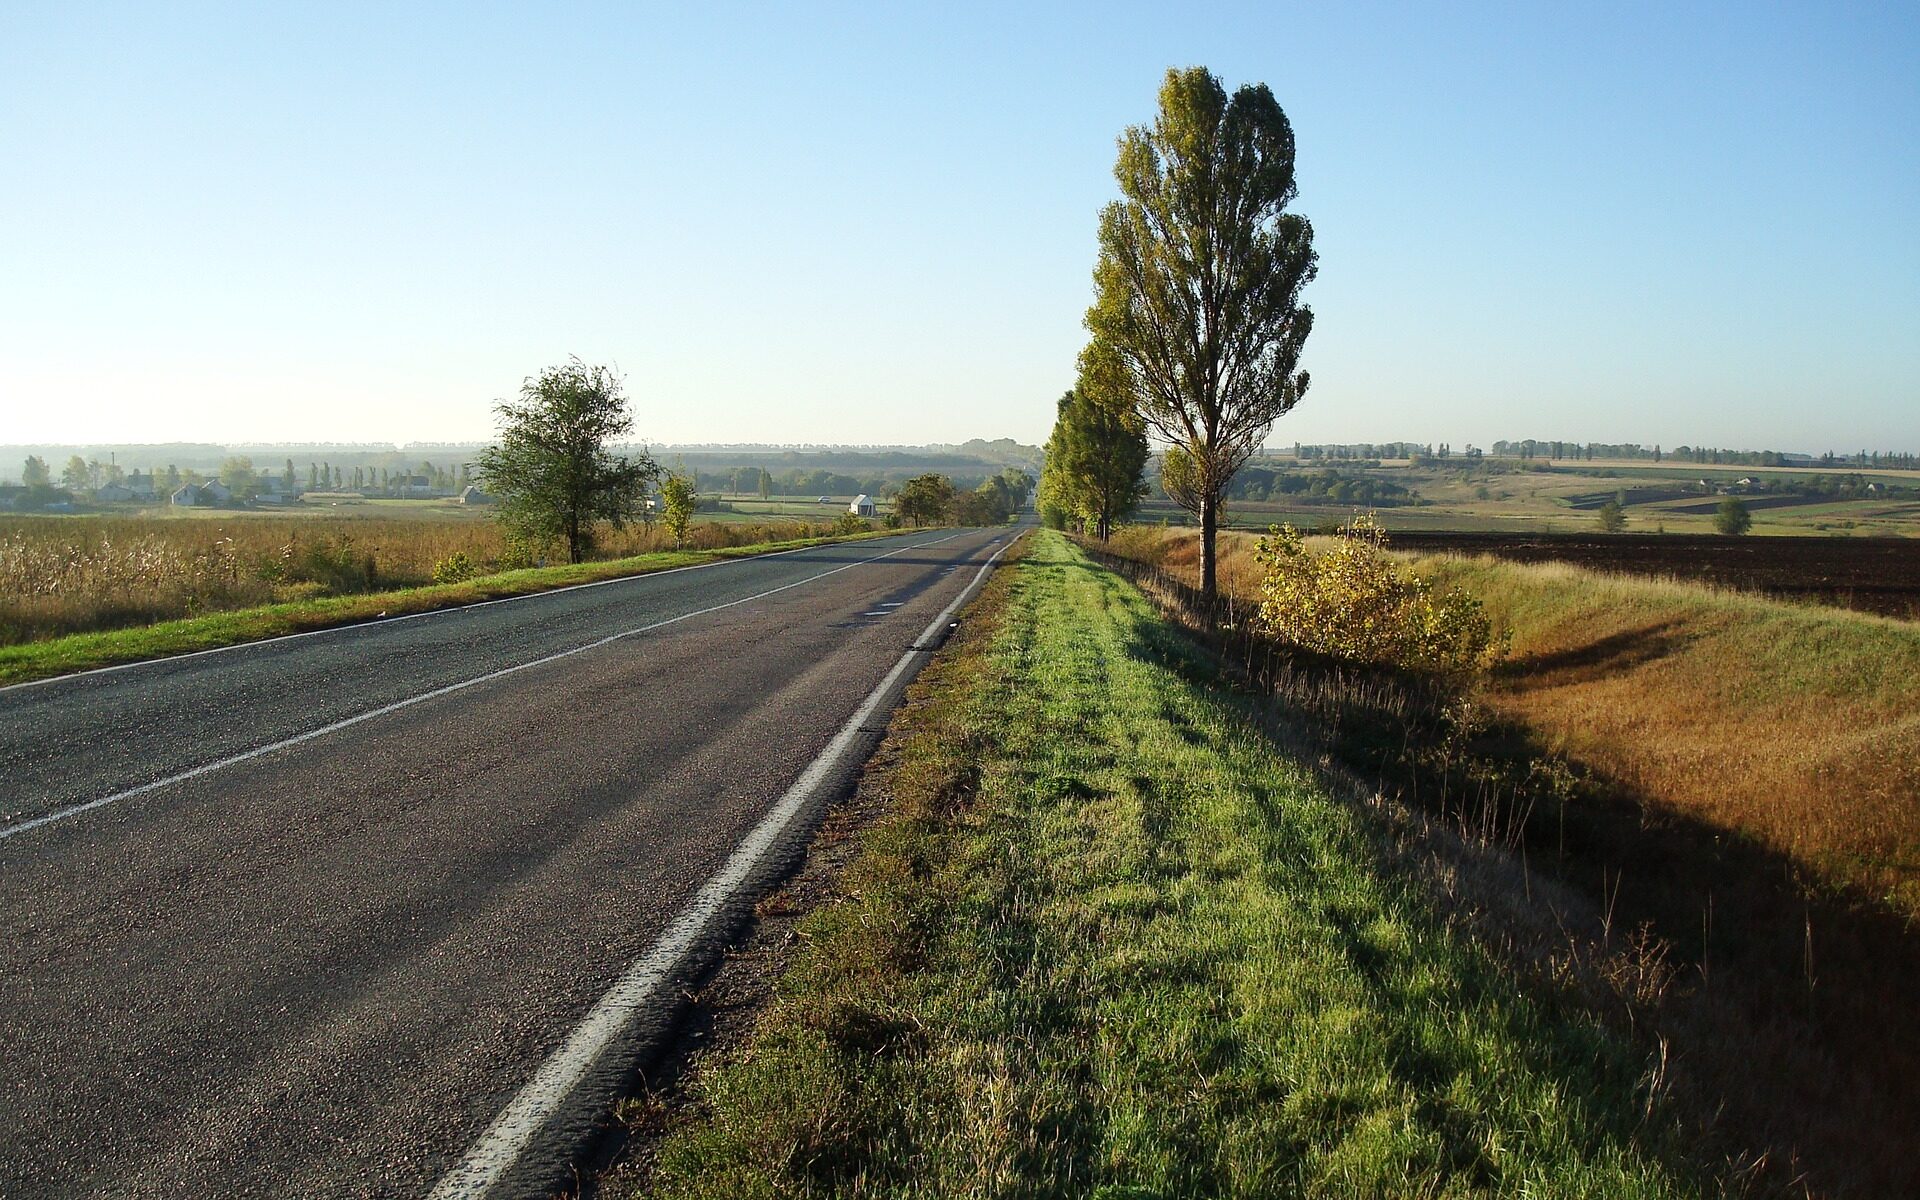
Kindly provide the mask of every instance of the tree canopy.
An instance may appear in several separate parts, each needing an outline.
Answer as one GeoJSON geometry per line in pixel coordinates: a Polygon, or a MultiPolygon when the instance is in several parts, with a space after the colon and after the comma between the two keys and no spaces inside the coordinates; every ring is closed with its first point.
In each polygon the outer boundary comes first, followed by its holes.
{"type": "Polygon", "coordinates": [[[667,474],[660,482],[660,494],[664,521],[677,546],[684,543],[692,517],[698,506],[698,495],[694,480],[679,470],[667,474]]]}
{"type": "Polygon", "coordinates": [[[936,473],[927,473],[907,481],[893,499],[893,507],[903,523],[910,525],[930,525],[945,520],[955,496],[955,490],[950,478],[936,473]]]}
{"type": "Polygon", "coordinates": [[[1149,455],[1145,427],[1122,383],[1114,378],[1115,363],[1110,351],[1096,343],[1083,353],[1077,388],[1064,394],[1058,403],[1056,422],[1046,446],[1047,457],[1041,480],[1044,507],[1103,540],[1109,537],[1115,524],[1133,513],[1144,491],[1140,478],[1149,455]]]}
{"type": "Polygon", "coordinates": [[[1732,536],[1742,535],[1748,532],[1752,524],[1752,518],[1748,506],[1735,496],[1727,496],[1720,501],[1715,514],[1715,528],[1720,534],[1732,536]]]}
{"type": "Polygon", "coordinates": [[[499,498],[495,516],[521,537],[540,543],[565,541],[570,561],[581,562],[593,546],[595,526],[603,522],[619,528],[644,511],[648,487],[659,475],[659,466],[646,454],[626,458],[613,454],[609,446],[634,428],[620,379],[604,366],[588,366],[576,358],[524,381],[518,400],[502,400],[495,409],[500,428],[500,443],[482,452],[477,461],[488,490],[499,498]]]}
{"type": "Polygon", "coordinates": [[[1309,222],[1285,210],[1295,197],[1293,129],[1265,85],[1244,85],[1229,97],[1219,79],[1202,67],[1167,72],[1154,125],[1130,127],[1122,137],[1114,173],[1123,196],[1101,212],[1095,301],[1085,320],[1096,341],[1110,348],[1136,410],[1154,433],[1186,454],[1192,475],[1187,488],[1202,529],[1202,588],[1211,595],[1215,586],[1215,537],[1219,501],[1236,471],[1259,449],[1273,422],[1293,407],[1308,388],[1309,376],[1297,367],[1313,318],[1299,297],[1318,269],[1309,222]]]}

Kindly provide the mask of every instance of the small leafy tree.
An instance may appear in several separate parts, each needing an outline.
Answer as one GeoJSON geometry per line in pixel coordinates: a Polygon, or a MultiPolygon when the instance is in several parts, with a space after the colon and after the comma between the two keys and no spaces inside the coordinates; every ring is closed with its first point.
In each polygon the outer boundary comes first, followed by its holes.
{"type": "Polygon", "coordinates": [[[435,563],[433,571],[433,579],[436,584],[449,584],[463,582],[478,574],[478,568],[463,551],[457,551],[435,563]]]}
{"type": "Polygon", "coordinates": [[[35,455],[28,455],[24,462],[22,473],[22,484],[28,488],[44,488],[51,486],[51,471],[45,460],[35,455]]]}
{"type": "Polygon", "coordinates": [[[1627,520],[1623,506],[1616,500],[1609,500],[1597,512],[1597,522],[1603,531],[1609,533],[1619,533],[1625,528],[1627,520]]]}
{"type": "Polygon", "coordinates": [[[258,488],[258,478],[251,457],[237,456],[225,459],[219,473],[219,480],[238,498],[250,498],[258,488]]]}
{"type": "Polygon", "coordinates": [[[1743,535],[1748,532],[1752,524],[1752,520],[1748,506],[1737,497],[1729,495],[1723,498],[1717,508],[1715,516],[1715,528],[1719,534],[1731,536],[1743,535]]]}
{"type": "Polygon", "coordinates": [[[956,495],[951,479],[936,473],[928,473],[910,479],[903,485],[894,499],[894,510],[906,525],[933,525],[945,519],[956,495]]]}
{"type": "Polygon", "coordinates": [[[693,478],[676,472],[665,476],[660,485],[663,519],[677,546],[684,543],[692,517],[698,506],[698,496],[693,478]]]}
{"type": "Polygon", "coordinates": [[[644,453],[632,458],[613,455],[609,443],[630,433],[633,425],[619,378],[604,366],[589,367],[576,358],[524,381],[518,400],[502,401],[495,408],[501,430],[499,444],[480,453],[477,462],[488,490],[500,498],[494,514],[516,538],[535,543],[565,540],[571,562],[580,563],[593,546],[595,526],[603,521],[619,529],[643,510],[648,486],[660,474],[657,464],[644,453]]]}
{"type": "Polygon", "coordinates": [[[1006,490],[1004,482],[997,478],[986,481],[974,491],[955,493],[947,513],[955,524],[971,526],[989,526],[1006,523],[1012,512],[1011,494],[1006,490]]]}

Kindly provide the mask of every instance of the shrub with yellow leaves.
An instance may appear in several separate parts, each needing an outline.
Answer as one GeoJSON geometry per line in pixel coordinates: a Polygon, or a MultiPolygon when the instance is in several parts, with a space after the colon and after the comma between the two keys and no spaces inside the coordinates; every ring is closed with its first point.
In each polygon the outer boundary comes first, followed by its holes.
{"type": "Polygon", "coordinates": [[[1440,592],[1387,555],[1385,531],[1370,514],[1363,514],[1339,529],[1330,548],[1318,554],[1307,547],[1300,533],[1291,526],[1276,526],[1258,543],[1257,558],[1263,569],[1259,621],[1268,635],[1315,653],[1355,661],[1450,674],[1473,671],[1487,664],[1497,654],[1492,626],[1476,598],[1456,590],[1440,592]]]}

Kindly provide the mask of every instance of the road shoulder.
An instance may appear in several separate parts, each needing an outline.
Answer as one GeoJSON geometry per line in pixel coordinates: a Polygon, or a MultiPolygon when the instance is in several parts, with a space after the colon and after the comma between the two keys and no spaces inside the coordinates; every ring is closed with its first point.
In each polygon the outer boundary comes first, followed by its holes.
{"type": "Polygon", "coordinates": [[[1370,819],[1269,743],[1244,699],[1217,688],[1192,646],[1130,586],[1047,534],[1006,580],[996,623],[927,688],[885,766],[884,811],[858,834],[859,850],[813,910],[774,939],[794,943],[756,1021],[724,988],[702,1040],[723,1046],[696,1058],[690,1084],[656,1087],[625,1108],[644,1135],[597,1190],[604,1197],[877,1192],[1074,1194],[1469,1193],[1692,1195],[1708,1190],[1658,1097],[1641,1094],[1647,1063],[1606,1028],[1528,991],[1453,932],[1419,885],[1385,863],[1370,819]]]}

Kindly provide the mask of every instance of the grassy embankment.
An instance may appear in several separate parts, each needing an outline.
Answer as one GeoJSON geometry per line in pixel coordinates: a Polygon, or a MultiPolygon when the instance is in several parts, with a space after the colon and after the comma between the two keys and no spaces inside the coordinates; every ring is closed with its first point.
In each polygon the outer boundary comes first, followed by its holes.
{"type": "MultiPolygon", "coordinates": [[[[1510,654],[1482,695],[1497,714],[1534,730],[1545,746],[1676,812],[1762,843],[1837,884],[1855,887],[1920,918],[1920,625],[1830,608],[1791,604],[1690,583],[1602,574],[1562,564],[1528,565],[1437,555],[1416,561],[1420,573],[1473,593],[1511,638],[1510,654]]],[[[1118,551],[1197,578],[1197,535],[1137,528],[1117,539],[1118,551]]],[[[1260,574],[1249,534],[1223,535],[1220,587],[1257,604],[1260,574]]]]}
{"type": "MultiPolygon", "coordinates": [[[[1519,819],[1507,837],[1541,872],[1574,889],[1622,930],[1644,929],[1672,977],[1658,1004],[1635,1020],[1668,1042],[1696,1094],[1738,1139],[1771,1157],[1770,1176],[1789,1181],[1804,1170],[1815,1195],[1908,1194],[1920,1175],[1904,1148],[1920,1115],[1920,1038],[1879,1016],[1907,1004],[1920,967],[1920,625],[1834,609],[1797,605],[1690,584],[1481,559],[1429,558],[1418,569],[1476,594],[1511,637],[1511,654],[1476,693],[1491,724],[1464,743],[1421,747],[1419,721],[1404,729],[1414,753],[1353,764],[1374,780],[1376,772],[1450,820],[1448,782],[1425,771],[1436,762],[1475,760],[1519,819]],[[1526,794],[1531,779],[1556,781],[1546,794],[1526,794]]],[[[1198,576],[1193,535],[1130,530],[1118,548],[1186,579],[1198,576]]],[[[1248,602],[1258,595],[1252,537],[1226,536],[1221,581],[1248,602]]],[[[1405,706],[1388,690],[1357,705],[1359,721],[1386,727],[1398,752],[1405,706]]],[[[1467,795],[1455,777],[1451,804],[1467,795]]]]}
{"type": "Polygon", "coordinates": [[[600,561],[494,571],[457,582],[429,584],[434,563],[468,546],[462,535],[498,536],[493,527],[407,522],[332,530],[302,555],[297,534],[248,521],[214,553],[180,550],[135,521],[120,544],[87,539],[62,563],[60,546],[35,546],[12,530],[0,531],[0,626],[13,644],[0,645],[0,685],[307,631],[786,549],[884,536],[884,531],[830,537],[818,526],[696,526],[685,549],[652,549],[600,561]],[[300,561],[317,562],[311,579],[260,578],[259,561],[300,561]],[[87,632],[56,633],[77,626],[87,632]]]}
{"type": "Polygon", "coordinates": [[[1058,534],[1044,533],[983,600],[999,614],[922,683],[889,784],[896,801],[844,878],[845,897],[806,918],[799,958],[749,1043],[697,1080],[697,1115],[667,1138],[648,1177],[613,1178],[602,1195],[1041,1195],[1652,1196],[1696,1194],[1643,1054],[1547,993],[1527,993],[1446,923],[1409,879],[1386,868],[1381,833],[1360,808],[1335,800],[1259,731],[1260,707],[1216,688],[1203,656],[1129,584],[1091,565],[1058,534]]]}
{"type": "Polygon", "coordinates": [[[1487,695],[1496,711],[1542,732],[1556,751],[1601,770],[1623,786],[1706,823],[1751,837],[1837,884],[1850,885],[1920,918],[1920,625],[1839,610],[1792,605],[1688,584],[1602,575],[1556,564],[1527,565],[1458,558],[1427,560],[1422,568],[1481,597],[1496,622],[1513,632],[1512,655],[1487,695]]]}

